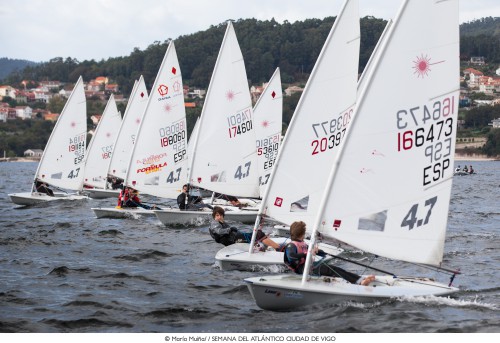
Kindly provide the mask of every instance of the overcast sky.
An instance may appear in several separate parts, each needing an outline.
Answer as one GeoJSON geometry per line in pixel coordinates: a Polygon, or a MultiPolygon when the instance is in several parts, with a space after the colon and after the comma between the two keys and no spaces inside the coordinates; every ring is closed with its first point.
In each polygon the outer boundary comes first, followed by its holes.
{"type": "MultiPolygon", "coordinates": [[[[228,19],[253,18],[260,20],[269,20],[273,18],[280,23],[287,19],[291,23],[309,18],[321,18],[337,15],[344,0],[149,0],[0,0],[0,57],[31,60],[36,62],[49,60],[55,57],[72,57],[80,61],[93,59],[97,61],[111,57],[128,56],[135,47],[143,50],[156,41],[162,42],[169,38],[174,39],[182,35],[190,34],[208,29],[212,25],[217,25],[228,19]]],[[[460,23],[488,16],[500,17],[500,0],[460,0],[460,23]]],[[[360,17],[369,16],[386,19],[393,18],[403,0],[360,0],[360,17]]],[[[425,26],[425,17],[421,23],[425,26]]]]}

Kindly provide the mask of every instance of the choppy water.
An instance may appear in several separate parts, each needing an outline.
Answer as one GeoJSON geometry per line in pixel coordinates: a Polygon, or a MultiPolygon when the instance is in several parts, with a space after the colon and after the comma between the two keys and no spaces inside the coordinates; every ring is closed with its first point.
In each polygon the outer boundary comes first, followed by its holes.
{"type": "MultiPolygon", "coordinates": [[[[91,206],[114,206],[114,199],[56,203],[30,208],[18,208],[10,202],[7,193],[29,191],[37,163],[0,163],[0,332],[319,332],[500,332],[500,287],[499,276],[500,254],[500,162],[467,162],[476,168],[478,175],[455,177],[445,253],[445,265],[463,270],[454,283],[462,289],[454,299],[443,298],[384,301],[372,304],[348,303],[340,305],[316,305],[289,313],[277,313],[260,310],[255,304],[242,280],[257,274],[248,272],[222,272],[214,264],[214,255],[221,247],[210,238],[207,225],[197,228],[166,228],[154,218],[119,220],[94,218],[91,206]]],[[[382,259],[376,265],[384,269],[402,266],[382,259]]],[[[407,275],[422,274],[418,267],[408,266],[407,275]]],[[[362,254],[353,254],[355,258],[363,259],[362,254]]]]}

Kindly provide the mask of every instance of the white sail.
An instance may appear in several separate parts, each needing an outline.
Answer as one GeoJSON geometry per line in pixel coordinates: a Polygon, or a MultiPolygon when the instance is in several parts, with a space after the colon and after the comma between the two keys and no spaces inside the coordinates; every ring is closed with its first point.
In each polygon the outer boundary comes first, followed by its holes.
{"type": "Polygon", "coordinates": [[[126,180],[126,184],[142,192],[164,198],[176,198],[186,180],[187,158],[187,132],[182,77],[173,40],[169,45],[152,88],[151,92],[137,136],[136,144],[134,146],[126,180]]]}
{"type": "Polygon", "coordinates": [[[254,118],[256,141],[258,170],[259,176],[259,186],[260,196],[262,197],[267,186],[279,149],[281,142],[283,99],[280,72],[278,67],[254,107],[254,118]]]}
{"type": "Polygon", "coordinates": [[[329,34],[298,104],[287,131],[263,203],[263,210],[266,215],[287,225],[299,219],[305,222],[311,231],[334,158],[338,154],[339,146],[345,136],[349,124],[356,100],[360,38],[359,11],[358,1],[348,1],[343,6],[329,34]]]}
{"type": "Polygon", "coordinates": [[[317,223],[322,233],[363,250],[389,258],[419,263],[438,265],[442,259],[452,181],[459,92],[459,44],[458,1],[419,0],[405,2],[392,26],[367,77],[366,86],[361,93],[354,118],[350,125],[348,135],[341,152],[337,157],[330,184],[325,193],[325,208],[317,223]]]}
{"type": "Polygon", "coordinates": [[[117,138],[119,130],[122,120],[121,115],[117,108],[113,93],[111,94],[100,120],[95,131],[92,139],[87,149],[84,178],[84,185],[101,189],[106,189],[107,171],[113,151],[114,144],[117,138]]]}
{"type": "Polygon", "coordinates": [[[378,40],[376,45],[373,50],[371,55],[365,66],[361,75],[359,78],[358,83],[358,96],[364,87],[364,82],[366,79],[366,75],[371,68],[373,61],[380,51],[381,50],[380,48],[382,44],[385,40],[387,36],[387,33],[389,29],[393,22],[392,19],[389,19],[384,29],[384,30],[378,40]]]}
{"type": "Polygon", "coordinates": [[[139,126],[142,120],[144,111],[148,100],[148,95],[145,83],[141,74],[140,79],[135,83],[126,109],[123,118],[119,133],[116,141],[114,145],[114,150],[108,169],[108,174],[119,178],[123,180],[125,179],[130,160],[131,154],[134,144],[139,126]]]}
{"type": "MultiPolygon", "coordinates": [[[[188,141],[187,154],[188,162],[188,166],[190,165],[189,161],[192,157],[194,154],[194,145],[195,137],[197,136],[199,128],[200,119],[198,116],[197,119],[191,133],[190,137],[188,141]]],[[[189,168],[188,168],[186,176],[186,181],[188,180],[189,176],[189,168]]]]}
{"type": "Polygon", "coordinates": [[[48,141],[34,178],[56,187],[71,190],[81,190],[83,183],[85,158],[87,127],[86,102],[82,78],[80,77],[77,82],[60,115],[48,141]]]}
{"type": "Polygon", "coordinates": [[[207,93],[200,120],[200,130],[196,139],[191,171],[190,182],[194,185],[216,192],[246,197],[259,197],[257,161],[255,145],[255,136],[252,105],[243,57],[231,22],[229,22],[226,31],[207,93]]]}
{"type": "Polygon", "coordinates": [[[195,138],[199,129],[199,123],[200,121],[199,116],[196,121],[190,136],[190,138],[188,141],[188,150],[187,148],[188,154],[188,158],[193,155],[194,151],[194,136],[195,138]]]}

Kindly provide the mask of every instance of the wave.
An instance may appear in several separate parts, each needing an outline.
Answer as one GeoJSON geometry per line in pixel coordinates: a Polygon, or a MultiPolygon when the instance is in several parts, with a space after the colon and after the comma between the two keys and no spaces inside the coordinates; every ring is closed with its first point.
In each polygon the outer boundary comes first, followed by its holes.
{"type": "Polygon", "coordinates": [[[432,305],[441,305],[454,307],[465,308],[487,309],[496,311],[500,308],[496,304],[486,303],[479,302],[477,298],[470,300],[447,297],[425,296],[421,297],[409,297],[397,298],[396,300],[401,302],[418,303],[432,305]]]}
{"type": "Polygon", "coordinates": [[[146,250],[146,251],[134,254],[126,255],[115,256],[114,259],[124,260],[129,261],[140,261],[148,259],[160,259],[172,256],[174,255],[163,252],[155,250],[146,250]]]}
{"type": "Polygon", "coordinates": [[[63,306],[76,306],[81,307],[85,306],[108,309],[112,309],[113,307],[109,305],[102,304],[98,302],[93,301],[75,300],[76,301],[71,301],[62,305],[63,306]]]}
{"type": "Polygon", "coordinates": [[[90,268],[69,268],[65,266],[61,266],[53,269],[47,274],[50,275],[64,276],[70,273],[70,271],[75,271],[81,273],[87,273],[91,271],[90,268]]]}
{"type": "Polygon", "coordinates": [[[91,317],[89,318],[84,318],[72,320],[48,319],[42,320],[41,322],[55,327],[59,329],[75,330],[80,330],[84,328],[88,328],[89,330],[94,331],[98,327],[113,327],[130,328],[134,326],[129,323],[107,320],[103,320],[96,318],[91,317]]]}
{"type": "Polygon", "coordinates": [[[124,234],[120,231],[116,229],[109,229],[105,230],[99,231],[98,235],[101,236],[115,236],[122,235],[124,234]]]}
{"type": "Polygon", "coordinates": [[[122,272],[117,272],[119,273],[100,275],[101,276],[96,276],[94,277],[99,279],[104,278],[123,279],[133,279],[154,283],[158,283],[158,281],[156,280],[151,279],[141,275],[130,275],[126,273],[122,272]]]}
{"type": "Polygon", "coordinates": [[[142,314],[147,317],[160,318],[166,318],[170,320],[174,320],[178,317],[184,317],[192,319],[203,317],[209,317],[214,314],[209,311],[197,308],[187,307],[167,307],[165,308],[156,309],[142,314]]]}

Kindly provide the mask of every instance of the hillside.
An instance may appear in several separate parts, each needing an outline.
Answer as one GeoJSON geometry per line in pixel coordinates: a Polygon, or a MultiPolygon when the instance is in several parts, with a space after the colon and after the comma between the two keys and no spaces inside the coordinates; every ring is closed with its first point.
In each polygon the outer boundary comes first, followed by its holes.
{"type": "Polygon", "coordinates": [[[0,58],[0,80],[4,79],[6,77],[10,74],[16,71],[20,71],[24,69],[24,68],[28,66],[32,66],[36,65],[36,63],[31,61],[15,59],[11,59],[3,57],[4,58],[0,58]]]}
{"type": "Polygon", "coordinates": [[[500,38],[500,17],[488,17],[461,24],[460,27],[460,32],[462,37],[485,35],[493,37],[500,38]]]}
{"type": "MultiPolygon", "coordinates": [[[[235,22],[235,27],[246,63],[247,73],[252,84],[266,82],[276,67],[280,66],[283,83],[305,83],[312,69],[323,44],[335,18],[328,17],[324,19],[310,19],[302,21],[279,23],[273,20],[261,21],[254,19],[241,19],[235,22]]],[[[135,48],[128,57],[113,57],[97,62],[93,60],[81,62],[75,59],[56,57],[48,62],[39,65],[26,67],[23,71],[15,72],[1,82],[14,85],[22,80],[33,80],[50,79],[65,82],[75,82],[81,74],[86,81],[104,75],[120,85],[123,94],[129,94],[134,80],[142,74],[149,86],[152,83],[169,42],[153,42],[145,51],[135,48]]],[[[178,37],[175,42],[185,84],[194,87],[207,88],[225,29],[225,22],[196,33],[178,37]]],[[[500,18],[488,17],[461,25],[461,53],[463,60],[473,56],[484,56],[488,63],[500,63],[500,45],[497,40],[500,35],[500,18]]],[[[360,71],[362,71],[378,39],[386,24],[385,20],[369,17],[361,18],[361,42],[360,71]]],[[[0,60],[0,68],[9,60],[4,58],[0,60]]]]}
{"type": "Polygon", "coordinates": [[[460,47],[461,57],[464,59],[468,59],[473,56],[481,56],[485,57],[486,63],[500,64],[500,46],[499,42],[500,38],[500,18],[488,17],[466,23],[465,23],[460,26],[461,38],[460,47]]]}

